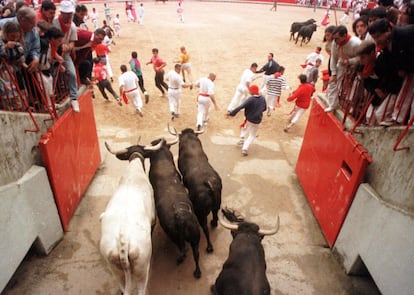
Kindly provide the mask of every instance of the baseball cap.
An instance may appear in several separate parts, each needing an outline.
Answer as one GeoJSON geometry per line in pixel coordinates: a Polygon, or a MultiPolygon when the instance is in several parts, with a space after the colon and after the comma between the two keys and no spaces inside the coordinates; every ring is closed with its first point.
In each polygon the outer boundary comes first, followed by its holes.
{"type": "Polygon", "coordinates": [[[251,94],[258,95],[259,93],[259,87],[256,85],[253,85],[249,86],[249,91],[251,94]]]}

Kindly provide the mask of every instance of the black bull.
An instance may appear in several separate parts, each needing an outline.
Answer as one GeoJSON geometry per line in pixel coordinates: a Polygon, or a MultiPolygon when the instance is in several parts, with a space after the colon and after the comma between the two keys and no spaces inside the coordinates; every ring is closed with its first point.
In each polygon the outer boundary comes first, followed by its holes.
{"type": "Polygon", "coordinates": [[[222,181],[219,175],[209,163],[208,158],[203,150],[201,142],[198,137],[199,132],[195,133],[193,129],[188,128],[183,130],[179,136],[179,150],[178,167],[183,177],[183,182],[189,191],[189,195],[193,205],[195,213],[206,237],[207,243],[207,252],[213,252],[213,247],[210,240],[207,222],[207,217],[211,211],[213,216],[211,223],[211,227],[217,227],[217,223],[218,219],[217,214],[221,204],[222,181]]]}
{"type": "Polygon", "coordinates": [[[271,295],[270,285],[266,276],[266,268],[265,253],[261,241],[265,235],[273,235],[279,230],[279,217],[277,220],[277,224],[272,230],[261,230],[257,224],[243,221],[243,219],[237,219],[233,212],[229,210],[222,210],[219,214],[220,223],[226,228],[231,230],[233,240],[230,246],[229,255],[223,266],[222,270],[216,280],[214,285],[211,286],[211,291],[216,295],[233,295],[237,294],[252,295],[271,295]],[[222,212],[230,220],[238,221],[235,223],[229,223],[224,220],[222,212]]]}
{"type": "MultiPolygon", "coordinates": [[[[193,273],[194,277],[201,278],[201,271],[199,265],[199,246],[200,234],[197,219],[193,211],[192,205],[186,189],[181,181],[181,177],[176,168],[174,163],[173,156],[170,151],[170,145],[176,143],[167,143],[162,139],[162,144],[160,149],[148,152],[145,156],[150,158],[151,166],[150,164],[149,178],[153,188],[157,215],[161,226],[170,239],[176,244],[180,251],[180,255],[177,260],[178,265],[185,259],[185,241],[189,242],[191,246],[196,267],[193,273]]],[[[151,144],[156,145],[160,140],[156,140],[151,144]]]]}

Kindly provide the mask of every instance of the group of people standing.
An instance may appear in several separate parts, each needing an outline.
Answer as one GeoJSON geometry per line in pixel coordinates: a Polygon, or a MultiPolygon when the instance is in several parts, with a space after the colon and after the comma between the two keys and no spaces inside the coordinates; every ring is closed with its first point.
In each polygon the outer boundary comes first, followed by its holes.
{"type": "Polygon", "coordinates": [[[362,10],[359,18],[354,21],[352,28],[355,35],[349,34],[347,29],[344,25],[327,27],[325,31],[325,37],[327,41],[326,50],[330,57],[329,66],[330,77],[327,92],[328,105],[325,111],[330,112],[338,108],[340,101],[345,100],[355,103],[354,99],[359,95],[353,95],[357,89],[357,85],[362,83],[363,87],[360,96],[369,98],[368,105],[360,107],[366,109],[365,118],[365,124],[388,126],[396,124],[407,124],[414,116],[414,102],[412,95],[414,88],[413,68],[414,28],[414,5],[404,1],[398,9],[392,1],[380,0],[376,8],[362,10]],[[346,94],[346,97],[340,97],[339,93],[346,94]],[[354,77],[355,79],[349,81],[349,77],[354,77]]]}

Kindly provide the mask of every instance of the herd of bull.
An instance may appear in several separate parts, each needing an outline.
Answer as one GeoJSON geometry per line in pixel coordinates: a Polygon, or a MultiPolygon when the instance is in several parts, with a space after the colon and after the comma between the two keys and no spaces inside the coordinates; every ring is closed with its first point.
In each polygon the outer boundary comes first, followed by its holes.
{"type": "Polygon", "coordinates": [[[213,252],[213,247],[209,235],[207,216],[212,213],[211,227],[217,227],[219,221],[223,227],[231,230],[233,238],[228,256],[219,275],[211,288],[212,293],[221,295],[240,294],[270,294],[270,287],[266,275],[266,265],[264,251],[261,241],[264,236],[275,234],[279,227],[279,218],[274,229],[268,230],[260,229],[258,225],[241,219],[230,209],[220,209],[221,201],[222,182],[219,175],[210,164],[197,135],[204,132],[186,128],[179,133],[168,128],[169,132],[176,137],[172,140],[158,139],[146,146],[138,144],[114,152],[106,142],[106,148],[120,160],[130,161],[118,187],[101,216],[101,230],[100,251],[113,273],[119,281],[121,291],[125,295],[131,294],[132,290],[137,289],[139,294],[146,294],[152,251],[151,233],[155,225],[156,215],[162,228],[169,238],[179,248],[178,264],[184,261],[186,241],[191,245],[195,266],[193,274],[196,279],[202,277],[199,265],[199,246],[200,236],[199,225],[203,229],[207,242],[207,252],[213,252]],[[179,142],[178,171],[169,147],[179,142]],[[150,168],[148,177],[145,171],[144,161],[147,157],[150,161],[150,168]],[[240,280],[241,277],[252,278],[247,280],[240,280]]]}
{"type": "Polygon", "coordinates": [[[317,29],[316,20],[312,19],[308,19],[307,21],[301,22],[293,22],[291,25],[290,34],[291,32],[289,42],[293,39],[295,40],[296,45],[299,39],[301,37],[301,41],[300,45],[301,47],[303,43],[308,44],[311,39],[313,34],[317,29]],[[296,32],[297,34],[295,38],[295,36],[296,32]]]}

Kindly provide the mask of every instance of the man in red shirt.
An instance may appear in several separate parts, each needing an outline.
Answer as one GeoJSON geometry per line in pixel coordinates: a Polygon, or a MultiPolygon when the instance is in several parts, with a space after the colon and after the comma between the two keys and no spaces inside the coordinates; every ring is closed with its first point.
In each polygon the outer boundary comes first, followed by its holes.
{"type": "Polygon", "coordinates": [[[86,30],[78,30],[77,33],[78,40],[75,43],[75,47],[76,57],[74,62],[78,68],[80,82],[83,84],[88,85],[91,77],[93,65],[92,56],[92,52],[96,46],[102,42],[105,36],[105,31],[100,28],[93,32],[86,30]]]}
{"type": "Polygon", "coordinates": [[[165,97],[165,92],[168,91],[168,86],[164,81],[164,68],[166,64],[158,55],[158,49],[153,47],[152,52],[153,55],[150,61],[146,63],[146,65],[151,64],[153,64],[153,68],[155,72],[155,82],[156,86],[162,93],[162,97],[165,97]]]}
{"type": "Polygon", "coordinates": [[[123,105],[122,104],[120,100],[119,97],[113,89],[111,84],[107,77],[108,76],[107,71],[104,65],[100,63],[100,58],[96,56],[93,60],[94,64],[93,73],[93,78],[97,81],[97,85],[102,95],[105,99],[109,101],[109,99],[105,91],[105,89],[109,91],[113,96],[115,100],[117,100],[119,105],[123,105]]]}
{"type": "Polygon", "coordinates": [[[284,132],[288,132],[291,127],[296,124],[305,111],[309,108],[310,102],[312,96],[315,91],[314,85],[307,83],[307,75],[302,74],[298,77],[301,83],[299,86],[287,99],[288,102],[295,100],[295,106],[290,115],[289,120],[289,124],[284,128],[284,132]]]}

